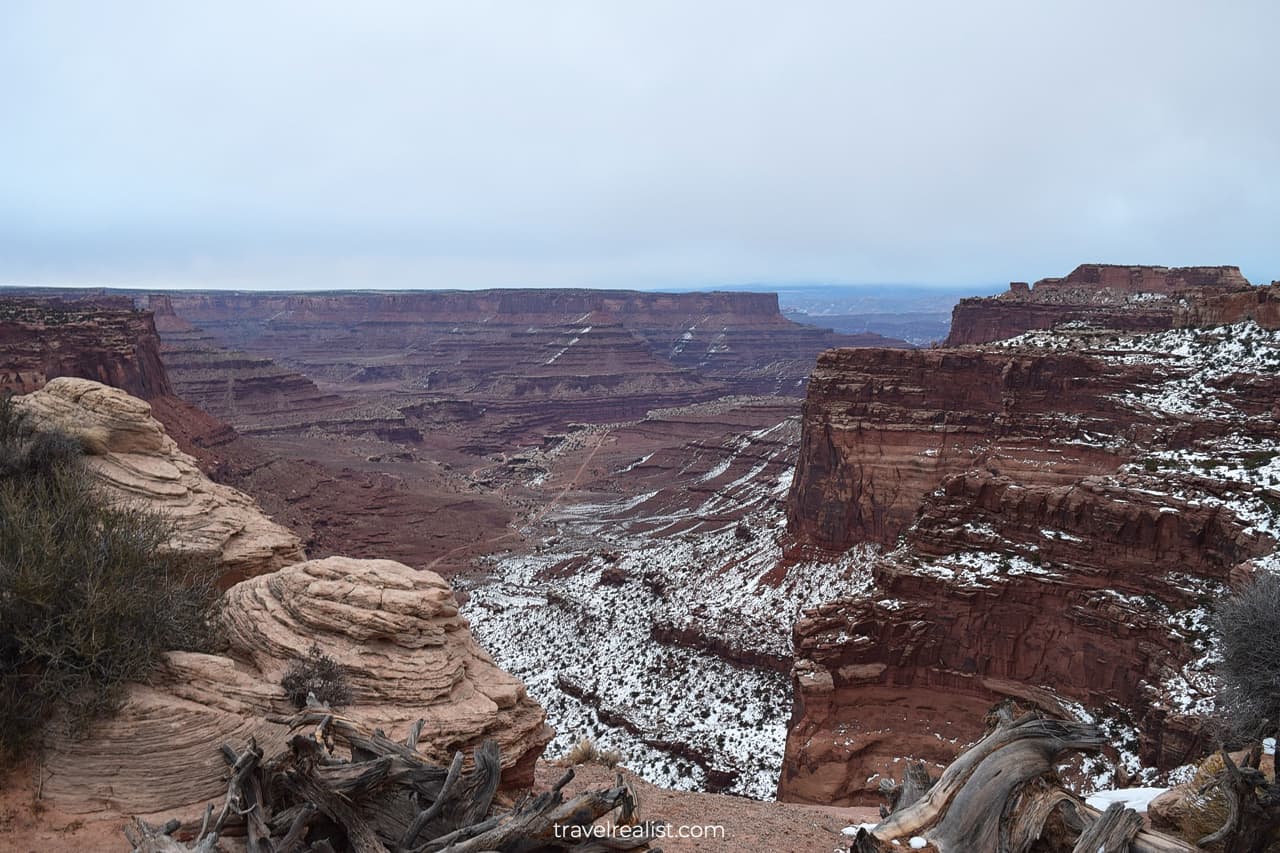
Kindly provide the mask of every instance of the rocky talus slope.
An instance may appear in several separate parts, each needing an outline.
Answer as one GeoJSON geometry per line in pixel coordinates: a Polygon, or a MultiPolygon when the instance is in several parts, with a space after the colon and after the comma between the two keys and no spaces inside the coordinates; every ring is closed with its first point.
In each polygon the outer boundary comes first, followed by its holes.
{"type": "Polygon", "coordinates": [[[1248,323],[1146,334],[1078,328],[1032,333],[995,345],[903,353],[841,351],[825,354],[809,387],[800,457],[789,507],[789,532],[800,553],[838,552],[854,542],[878,541],[887,551],[871,568],[873,584],[868,593],[829,601],[809,610],[796,627],[795,705],[779,792],[785,798],[815,802],[870,802],[877,782],[904,753],[943,764],[978,733],[984,711],[1002,697],[1095,716],[1121,744],[1120,775],[1146,779],[1191,760],[1204,745],[1203,716],[1213,708],[1208,610],[1229,585],[1261,566],[1280,568],[1275,546],[1280,536],[1280,332],[1248,323]]]}
{"type": "Polygon", "coordinates": [[[149,414],[148,403],[88,380],[59,378],[16,402],[38,428],[69,432],[82,438],[91,451],[87,463],[109,493],[173,516],[180,530],[172,546],[216,554],[230,576],[253,575],[227,589],[220,617],[226,629],[226,647],[215,654],[172,652],[149,683],[128,686],[119,714],[94,724],[81,738],[50,738],[43,757],[43,794],[61,811],[198,816],[205,802],[222,796],[226,771],[215,749],[223,740],[239,744],[252,735],[265,744],[280,744],[285,729],[264,719],[267,714],[290,712],[291,705],[279,683],[287,667],[314,643],[344,665],[354,696],[348,713],[401,739],[414,720],[426,721],[419,749],[446,764],[454,751],[495,737],[503,748],[504,780],[513,786],[531,782],[535,763],[551,735],[541,708],[529,698],[519,680],[502,672],[476,643],[447,582],[435,574],[390,561],[335,557],[305,562],[296,538],[264,516],[248,496],[206,480],[149,414]]]}
{"type": "Polygon", "coordinates": [[[1042,279],[1033,285],[1014,281],[1008,291],[997,296],[964,299],[955,307],[946,346],[977,344],[1006,339],[1031,330],[1052,328],[1062,323],[1080,322],[1133,332],[1155,332],[1173,328],[1225,324],[1253,320],[1266,328],[1280,328],[1280,287],[1254,288],[1235,266],[1168,268],[1164,267],[1083,264],[1063,278],[1042,279]]]}
{"type": "Polygon", "coordinates": [[[159,510],[173,519],[176,527],[174,547],[212,555],[221,565],[224,586],[305,559],[301,543],[293,533],[265,517],[251,498],[232,488],[212,482],[202,474],[194,458],[182,452],[151,413],[151,405],[122,391],[87,379],[62,377],[50,381],[40,390],[14,399],[17,406],[37,425],[80,437],[89,452],[85,463],[113,498],[159,510]]]}

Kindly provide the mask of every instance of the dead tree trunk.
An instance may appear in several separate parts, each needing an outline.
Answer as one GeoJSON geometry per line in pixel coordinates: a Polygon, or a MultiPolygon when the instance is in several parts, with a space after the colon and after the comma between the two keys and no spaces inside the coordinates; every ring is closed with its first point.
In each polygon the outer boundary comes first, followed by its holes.
{"type": "Polygon", "coordinates": [[[976,851],[998,851],[1002,853],[1029,853],[1033,850],[1088,851],[1092,853],[1191,853],[1199,848],[1167,836],[1142,830],[1142,819],[1131,810],[1115,807],[1102,816],[1061,787],[1054,768],[1066,752],[1099,750],[1106,742],[1094,725],[1041,718],[1032,712],[1015,719],[1005,711],[991,732],[952,763],[932,786],[912,804],[904,804],[869,832],[861,833],[851,848],[858,853],[898,850],[912,837],[922,837],[941,853],[972,853],[976,851]]]}
{"type": "Polygon", "coordinates": [[[498,743],[488,740],[473,752],[470,769],[464,769],[464,756],[459,752],[448,769],[428,764],[415,749],[421,726],[414,726],[405,742],[394,741],[324,708],[310,708],[285,721],[296,732],[283,751],[266,760],[252,741],[242,754],[225,745],[221,752],[231,768],[227,794],[216,823],[209,824],[214,810],[210,805],[190,847],[174,839],[180,824],[175,820],[158,829],[137,820],[125,831],[136,853],[213,853],[224,830],[232,826],[246,836],[250,853],[348,853],[477,853],[481,851],[592,851],[646,849],[657,828],[637,822],[635,793],[619,778],[616,787],[582,793],[567,799],[562,791],[574,774],[568,773],[551,791],[524,799],[509,811],[493,807],[501,771],[498,743]],[[616,826],[629,826],[629,831],[598,838],[589,829],[608,815],[616,826]]]}
{"type": "Polygon", "coordinates": [[[1259,768],[1262,754],[1262,746],[1259,742],[1251,748],[1241,766],[1237,765],[1225,749],[1221,750],[1224,767],[1214,780],[1200,790],[1201,795],[1212,788],[1220,789],[1228,806],[1227,822],[1220,829],[1198,841],[1202,847],[1221,843],[1222,853],[1262,853],[1273,843],[1280,839],[1280,785],[1275,778],[1269,782],[1259,768]]]}

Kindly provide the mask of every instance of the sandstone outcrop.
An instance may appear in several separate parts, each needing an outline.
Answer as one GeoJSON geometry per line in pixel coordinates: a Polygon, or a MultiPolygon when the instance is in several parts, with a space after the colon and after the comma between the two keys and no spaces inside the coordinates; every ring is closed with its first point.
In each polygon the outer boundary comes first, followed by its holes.
{"type": "Polygon", "coordinates": [[[291,532],[267,519],[250,497],[234,489],[209,481],[201,472],[194,458],[182,452],[153,416],[150,404],[117,389],[86,379],[59,377],[48,382],[41,390],[16,398],[16,404],[39,429],[55,429],[81,438],[89,453],[85,462],[110,495],[123,502],[137,503],[169,515],[176,527],[174,547],[210,555],[220,563],[225,585],[305,559],[300,541],[291,532]]]}
{"type": "Polygon", "coordinates": [[[133,814],[193,817],[225,791],[225,767],[215,748],[224,741],[241,744],[251,735],[270,752],[282,746],[286,728],[263,718],[268,714],[289,714],[294,710],[279,683],[289,664],[314,644],[343,664],[354,698],[343,714],[403,740],[414,720],[426,720],[418,751],[446,765],[455,750],[472,748],[488,737],[501,744],[505,784],[517,786],[532,782],[534,765],[550,735],[542,710],[526,694],[520,681],[500,671],[474,641],[446,582],[433,573],[415,571],[393,561],[333,557],[298,564],[241,582],[227,591],[223,618],[228,646],[220,655],[173,652],[149,685],[131,685],[118,715],[94,725],[83,740],[54,740],[46,750],[44,795],[65,811],[88,813],[102,810],[133,814]]]}
{"type": "Polygon", "coordinates": [[[160,357],[160,340],[150,313],[135,310],[129,300],[120,297],[68,302],[57,298],[25,298],[0,295],[0,390],[21,394],[37,390],[53,377],[70,376],[91,378],[126,390],[135,396],[147,398],[173,393],[160,357]]]}
{"type": "Polygon", "coordinates": [[[789,534],[797,551],[839,552],[853,542],[878,541],[888,550],[872,567],[872,591],[820,604],[795,626],[795,702],[779,796],[809,802],[872,802],[877,781],[905,754],[943,765],[979,733],[984,711],[1008,696],[1056,713],[1093,714],[1124,740],[1123,766],[1169,769],[1194,759],[1205,746],[1204,715],[1211,708],[1212,682],[1207,670],[1209,606],[1253,566],[1276,563],[1280,531],[1280,436],[1272,402],[1280,391],[1280,334],[1250,322],[1213,330],[1175,330],[1149,336],[1077,330],[1028,334],[1007,345],[909,352],[836,351],[821,358],[806,401],[800,462],[790,496],[789,534]]]}
{"type": "Polygon", "coordinates": [[[1083,323],[1109,329],[1133,332],[1161,331],[1181,326],[1231,323],[1254,319],[1270,328],[1280,327],[1274,296],[1268,298],[1233,266],[1169,268],[1163,267],[1083,264],[1063,278],[1045,278],[1032,285],[1014,281],[1008,291],[997,296],[962,299],[954,309],[947,346],[984,343],[1013,337],[1030,330],[1053,328],[1065,323],[1083,323]]]}

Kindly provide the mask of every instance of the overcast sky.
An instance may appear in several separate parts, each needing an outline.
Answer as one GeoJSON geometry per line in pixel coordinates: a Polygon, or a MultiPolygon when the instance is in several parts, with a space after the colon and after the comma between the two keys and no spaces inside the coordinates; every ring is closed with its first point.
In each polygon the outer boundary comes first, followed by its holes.
{"type": "Polygon", "coordinates": [[[1255,283],[1280,278],[1280,2],[1085,1],[837,2],[710,0],[443,2],[4,2],[0,2],[0,282],[262,287],[699,286],[747,282],[999,282],[1064,274],[1078,263],[1239,264],[1255,283]]]}

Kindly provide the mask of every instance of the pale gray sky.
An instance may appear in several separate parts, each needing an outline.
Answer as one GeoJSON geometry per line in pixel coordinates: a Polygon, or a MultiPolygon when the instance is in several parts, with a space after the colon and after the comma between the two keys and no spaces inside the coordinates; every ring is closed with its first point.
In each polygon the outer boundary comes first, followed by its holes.
{"type": "Polygon", "coordinates": [[[1272,1],[856,2],[713,0],[442,2],[79,2],[0,1],[0,282],[272,287],[703,286],[741,282],[994,282],[1064,274],[1078,262],[1240,264],[1255,282],[1280,278],[1280,63],[1280,4],[1272,1]]]}

